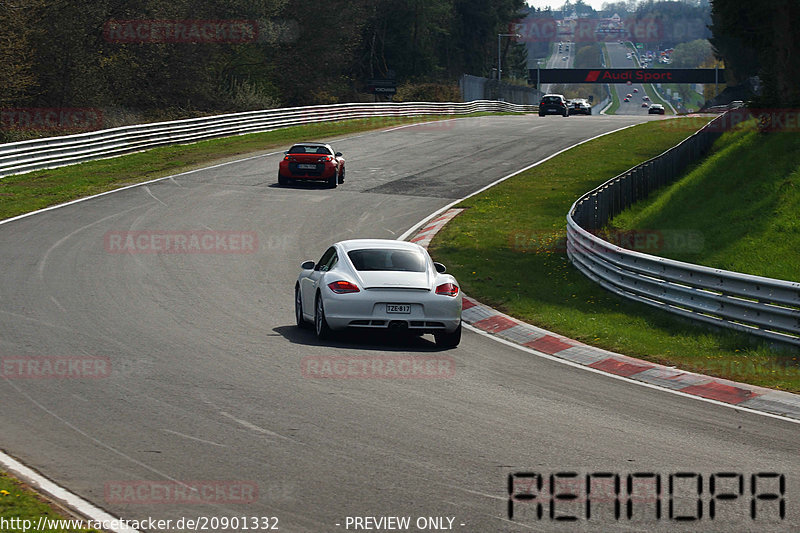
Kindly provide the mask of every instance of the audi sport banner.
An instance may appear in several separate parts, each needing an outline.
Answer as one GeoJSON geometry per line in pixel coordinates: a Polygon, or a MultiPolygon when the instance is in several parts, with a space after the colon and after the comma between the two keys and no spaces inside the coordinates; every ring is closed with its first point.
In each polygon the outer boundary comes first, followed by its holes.
{"type": "Polygon", "coordinates": [[[529,69],[529,83],[536,86],[542,83],[680,83],[725,83],[725,69],[675,69],[649,68],[647,69],[529,69]],[[540,78],[537,80],[537,72],[540,78]]]}

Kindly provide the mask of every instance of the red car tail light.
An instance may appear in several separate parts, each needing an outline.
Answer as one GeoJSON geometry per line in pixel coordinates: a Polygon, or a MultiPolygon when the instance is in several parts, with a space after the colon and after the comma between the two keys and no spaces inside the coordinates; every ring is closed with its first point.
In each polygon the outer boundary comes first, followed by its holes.
{"type": "Polygon", "coordinates": [[[344,294],[351,293],[360,292],[360,289],[355,284],[348,281],[340,280],[328,284],[329,289],[337,294],[344,294]]]}
{"type": "Polygon", "coordinates": [[[435,293],[438,294],[454,297],[458,295],[459,289],[455,284],[451,283],[446,283],[436,287],[435,293]]]}
{"type": "Polygon", "coordinates": [[[294,161],[297,159],[293,156],[287,155],[284,157],[284,161],[294,161]]]}
{"type": "Polygon", "coordinates": [[[326,156],[319,158],[319,160],[317,161],[321,162],[332,161],[333,158],[330,156],[326,156]]]}

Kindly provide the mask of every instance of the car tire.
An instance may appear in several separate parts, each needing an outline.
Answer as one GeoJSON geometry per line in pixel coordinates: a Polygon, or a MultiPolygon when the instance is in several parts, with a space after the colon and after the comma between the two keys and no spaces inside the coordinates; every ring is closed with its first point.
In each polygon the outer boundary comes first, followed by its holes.
{"type": "Polygon", "coordinates": [[[278,181],[279,185],[284,186],[288,185],[290,181],[288,178],[286,178],[279,173],[278,176],[278,181]]]}
{"type": "Polygon", "coordinates": [[[338,181],[338,172],[332,175],[327,181],[327,186],[332,189],[337,187],[338,181]]]}
{"type": "Polygon", "coordinates": [[[570,116],[569,112],[568,111],[564,113],[563,116],[566,118],[570,116]]]}
{"type": "Polygon", "coordinates": [[[299,286],[295,286],[295,308],[296,324],[298,328],[305,328],[307,325],[303,315],[302,304],[302,297],[299,286]]]}
{"type": "Polygon", "coordinates": [[[441,348],[454,348],[460,343],[462,330],[462,326],[460,322],[458,326],[452,333],[443,332],[434,334],[436,345],[441,348]]]}
{"type": "Polygon", "coordinates": [[[342,168],[341,173],[339,177],[338,182],[339,184],[343,184],[345,179],[345,170],[346,169],[342,168]]]}
{"type": "Polygon", "coordinates": [[[315,332],[318,340],[324,340],[330,338],[331,331],[327,323],[324,312],[324,306],[321,295],[318,293],[315,303],[314,323],[315,327],[315,332]]]}

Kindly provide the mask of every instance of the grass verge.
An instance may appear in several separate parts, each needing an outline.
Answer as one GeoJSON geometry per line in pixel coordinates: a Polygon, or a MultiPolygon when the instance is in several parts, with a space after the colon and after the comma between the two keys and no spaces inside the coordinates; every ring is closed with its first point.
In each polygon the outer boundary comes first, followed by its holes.
{"type": "Polygon", "coordinates": [[[647,199],[636,204],[613,219],[610,228],[625,231],[635,228],[645,228],[694,236],[691,240],[681,239],[670,246],[647,252],[683,261],[750,274],[800,282],[800,220],[797,215],[800,211],[800,136],[790,133],[758,134],[754,120],[737,131],[726,133],[718,144],[718,149],[700,165],[673,184],[647,199]]]}
{"type": "MultiPolygon", "coordinates": [[[[39,524],[43,516],[46,521],[41,524],[49,526],[40,530],[51,533],[74,533],[78,532],[99,533],[96,529],[75,528],[77,519],[65,515],[44,499],[22,483],[4,472],[0,472],[0,520],[3,524],[2,533],[14,533],[26,531],[33,531],[39,524]]],[[[81,525],[86,525],[85,521],[81,525]]]]}
{"type": "Polygon", "coordinates": [[[565,217],[572,203],[582,194],[610,178],[662,152],[688,135],[687,121],[676,127],[669,126],[687,118],[646,123],[585,143],[461,203],[466,210],[433,239],[430,252],[458,278],[467,294],[520,319],[592,345],[641,358],[652,362],[757,385],[800,393],[800,372],[796,354],[772,349],[739,332],[710,330],[680,318],[616,296],[590,281],[572,266],[564,252],[565,217]]]}
{"type": "MultiPolygon", "coordinates": [[[[446,116],[442,115],[407,117],[379,117],[313,124],[283,128],[267,132],[202,141],[192,144],[161,147],[142,152],[53,169],[0,178],[0,220],[83,197],[209,165],[213,163],[240,157],[244,154],[274,150],[301,140],[316,140],[418,122],[464,117],[509,114],[514,113],[476,113],[469,115],[446,116]]],[[[269,176],[277,177],[277,168],[265,170],[269,176]]]]}
{"type": "Polygon", "coordinates": [[[610,106],[608,108],[605,113],[607,115],[614,115],[620,106],[620,102],[619,97],[615,88],[609,85],[609,93],[610,91],[612,101],[610,106]]]}

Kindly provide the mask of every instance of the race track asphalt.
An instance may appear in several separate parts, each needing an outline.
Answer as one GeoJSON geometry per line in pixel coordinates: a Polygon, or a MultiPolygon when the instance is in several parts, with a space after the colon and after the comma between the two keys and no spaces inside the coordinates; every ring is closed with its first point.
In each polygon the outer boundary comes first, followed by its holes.
{"type": "MultiPolygon", "coordinates": [[[[365,134],[332,142],[347,158],[347,182],[334,191],[312,186],[277,187],[277,153],[194,172],[0,224],[0,357],[32,360],[53,357],[106,361],[109,371],[81,379],[33,379],[10,375],[0,379],[1,449],[114,515],[131,519],[148,518],[277,516],[281,532],[347,531],[347,516],[452,517],[457,531],[786,531],[798,529],[798,425],[635,385],[547,360],[466,330],[459,348],[441,352],[428,337],[409,342],[347,335],[323,344],[294,325],[292,293],[301,260],[318,258],[330,242],[353,237],[395,238],[437,209],[493,181],[586,138],[649,118],[617,116],[570,117],[507,116],[471,118],[365,134]],[[661,473],[660,495],[633,498],[634,519],[613,520],[611,496],[586,519],[584,499],[554,507],[545,498],[540,519],[533,504],[517,503],[516,520],[508,521],[508,475],[519,471],[549,474],[606,472],[621,475],[623,492],[628,473],[661,473]],[[455,371],[430,379],[320,379],[303,372],[305,357],[321,361],[334,356],[366,358],[440,358],[455,371]],[[215,242],[210,253],[115,253],[108,240],[121,232],[165,235],[180,232],[230,232],[255,238],[246,254],[215,242]],[[681,522],[669,518],[669,474],[694,473],[703,475],[702,520],[681,522]],[[757,500],[757,520],[751,519],[751,475],[766,472],[786,475],[786,518],[778,519],[778,500],[757,500]],[[171,502],[148,482],[190,484],[208,480],[216,490],[204,504],[171,502]],[[717,504],[717,518],[710,520],[710,475],[721,471],[742,474],[743,495],[717,504]],[[235,489],[258,487],[240,502],[235,489]],[[555,520],[569,513],[581,516],[576,523],[555,520]],[[655,500],[661,500],[661,516],[655,518],[655,500]]],[[[673,478],[691,485],[675,489],[675,516],[695,512],[694,477],[673,478]]],[[[758,491],[778,490],[768,478],[758,478],[758,491]]]]}

